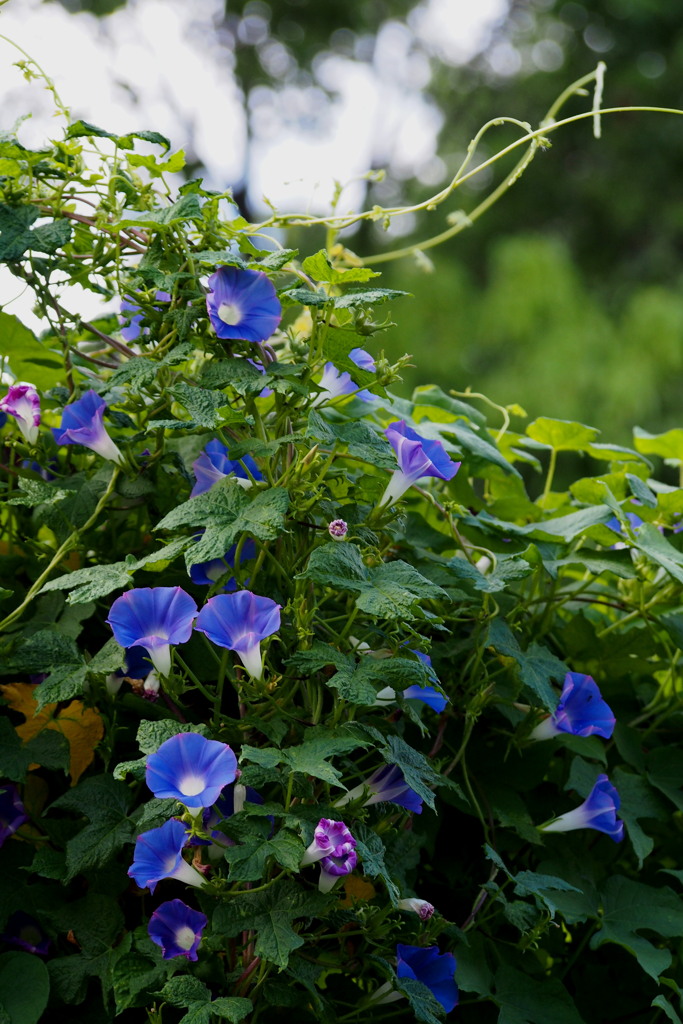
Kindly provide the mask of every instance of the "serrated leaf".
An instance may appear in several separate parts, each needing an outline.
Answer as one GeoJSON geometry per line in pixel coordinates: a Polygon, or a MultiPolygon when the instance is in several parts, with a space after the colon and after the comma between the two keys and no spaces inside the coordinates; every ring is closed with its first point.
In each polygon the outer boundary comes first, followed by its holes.
{"type": "Polygon", "coordinates": [[[204,427],[213,428],[221,422],[221,418],[218,414],[218,410],[229,404],[229,398],[221,391],[198,387],[193,387],[182,381],[167,389],[169,394],[187,409],[193,422],[204,427]]]}

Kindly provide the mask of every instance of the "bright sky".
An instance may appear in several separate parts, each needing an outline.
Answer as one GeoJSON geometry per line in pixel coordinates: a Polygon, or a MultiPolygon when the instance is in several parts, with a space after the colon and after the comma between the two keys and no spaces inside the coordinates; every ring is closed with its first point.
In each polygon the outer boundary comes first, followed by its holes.
{"type": "MultiPolygon", "coordinates": [[[[205,165],[207,186],[223,189],[238,183],[247,168],[251,199],[257,207],[264,195],[280,209],[326,211],[335,179],[345,182],[363,175],[372,165],[390,164],[398,176],[422,175],[427,183],[439,170],[434,146],[442,115],[421,94],[430,74],[428,58],[414,47],[411,32],[398,22],[388,22],[380,32],[372,62],[364,64],[335,55],[321,61],[316,70],[322,85],[334,94],[330,107],[323,109],[321,89],[288,87],[278,96],[264,89],[252,100],[252,141],[248,153],[246,123],[241,96],[232,74],[230,53],[220,47],[212,27],[223,7],[221,0],[134,0],[102,21],[87,13],[68,14],[60,4],[33,0],[10,0],[0,8],[0,33],[26,50],[53,79],[64,103],[74,115],[117,133],[149,128],[170,136],[174,149],[184,148],[205,165]]],[[[505,15],[508,0],[426,0],[411,13],[410,28],[428,51],[454,64],[468,61],[486,44],[493,26],[505,15]]],[[[34,147],[61,133],[62,121],[55,122],[51,98],[40,82],[27,83],[13,63],[23,55],[0,38],[0,128],[11,129],[15,120],[30,112],[18,131],[23,144],[34,147]]],[[[365,188],[359,183],[345,191],[341,209],[358,208],[365,188]]],[[[39,324],[19,299],[7,308],[35,328],[39,324]]],[[[0,303],[17,291],[14,280],[0,275],[0,303]]],[[[93,316],[92,297],[84,297],[83,315],[93,316]]]]}

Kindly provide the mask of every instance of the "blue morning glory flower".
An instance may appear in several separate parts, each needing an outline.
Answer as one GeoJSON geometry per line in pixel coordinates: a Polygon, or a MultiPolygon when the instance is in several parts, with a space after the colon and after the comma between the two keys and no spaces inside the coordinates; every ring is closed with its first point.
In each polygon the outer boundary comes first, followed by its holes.
{"type": "Polygon", "coordinates": [[[565,678],[562,694],[557,708],[550,717],[541,722],[531,733],[531,739],[540,740],[566,733],[577,736],[586,737],[594,734],[608,739],[612,736],[616,719],[610,708],[604,700],[597,685],[590,675],[568,672],[565,678]]]}
{"type": "Polygon", "coordinates": [[[617,819],[617,812],[620,806],[620,800],[617,790],[609,781],[605,773],[599,775],[591,792],[585,801],[579,807],[556,818],[548,824],[541,826],[541,831],[552,832],[561,832],[585,828],[595,829],[606,834],[616,842],[623,840],[624,826],[622,821],[617,819]]]}
{"type": "Polygon", "coordinates": [[[189,838],[185,825],[179,821],[172,819],[160,827],[139,835],[136,842],[133,863],[128,872],[140,889],[149,888],[153,893],[158,881],[167,878],[173,878],[200,888],[204,881],[203,876],[182,858],[182,852],[189,838]]]}
{"type": "Polygon", "coordinates": [[[4,783],[0,789],[0,846],[2,846],[7,838],[16,832],[19,827],[30,819],[21,800],[17,787],[12,783],[4,783]]]}
{"type": "Polygon", "coordinates": [[[10,914],[0,938],[3,941],[33,954],[48,955],[50,944],[50,939],[43,931],[39,922],[34,917],[20,910],[10,914]]]}
{"type": "Polygon", "coordinates": [[[458,990],[455,982],[456,960],[452,953],[440,954],[438,946],[426,947],[419,947],[397,944],[397,977],[415,979],[427,986],[448,1014],[458,1003],[458,990]]]}
{"type": "Polygon", "coordinates": [[[178,800],[190,809],[209,807],[220,797],[222,788],[235,780],[237,767],[236,757],[228,744],[208,739],[197,733],[179,733],[165,741],[147,760],[146,781],[149,788],[157,798],[172,798],[178,800]]]}
{"type": "Polygon", "coordinates": [[[250,676],[255,679],[262,679],[263,669],[260,641],[278,631],[280,627],[280,606],[272,599],[255,595],[247,590],[229,594],[220,594],[210,599],[202,609],[195,623],[195,628],[201,631],[216,644],[236,652],[250,676]]]}
{"type": "Polygon", "coordinates": [[[38,437],[41,419],[40,400],[37,390],[31,383],[17,383],[10,386],[7,395],[0,400],[0,412],[13,416],[28,445],[35,445],[38,437]]]}
{"type": "Polygon", "coordinates": [[[191,908],[178,898],[161,904],[153,913],[148,924],[148,933],[153,942],[162,947],[162,958],[168,960],[180,955],[192,961],[198,961],[197,950],[202,937],[202,933],[208,922],[208,918],[202,913],[191,908]]]}
{"type": "Polygon", "coordinates": [[[241,486],[248,488],[253,484],[245,467],[246,466],[255,480],[262,481],[263,477],[252,457],[246,454],[241,460],[230,460],[227,455],[228,449],[217,439],[212,439],[206,446],[204,450],[193,464],[196,482],[191,492],[190,498],[206,492],[218,481],[229,475],[233,474],[241,486]]]}
{"type": "Polygon", "coordinates": [[[344,794],[341,798],[335,801],[335,806],[343,806],[360,796],[366,790],[370,790],[370,796],[365,802],[364,806],[369,806],[382,802],[392,802],[414,813],[422,814],[422,798],[409,787],[400,768],[396,765],[384,765],[373,773],[365,782],[344,794]]]}
{"type": "Polygon", "coordinates": [[[197,607],[193,599],[180,587],[158,587],[154,588],[137,588],[127,592],[113,602],[107,621],[118,643],[125,648],[140,646],[146,649],[155,668],[162,676],[169,676],[171,669],[171,658],[170,645],[183,643],[190,639],[193,620],[197,613],[197,607]]]}
{"type": "Polygon", "coordinates": [[[452,479],[459,470],[461,463],[452,461],[441,442],[424,438],[401,420],[390,425],[384,432],[396,454],[399,468],[394,472],[381,500],[380,505],[393,503],[421,477],[430,476],[446,480],[452,479]]]}
{"type": "Polygon", "coordinates": [[[209,279],[209,292],[207,296],[207,307],[209,318],[218,338],[225,340],[243,340],[256,343],[264,342],[276,331],[281,319],[281,305],[271,281],[264,272],[225,266],[218,269],[209,279]]]}
{"type": "MultiPolygon", "coordinates": [[[[416,684],[402,690],[402,697],[422,702],[438,713],[443,712],[449,702],[447,697],[431,686],[422,687],[416,684]]],[[[396,691],[391,687],[385,687],[377,693],[375,706],[381,706],[392,703],[396,700],[396,691]]]]}
{"type": "MultiPolygon", "coordinates": [[[[356,397],[365,402],[372,402],[376,397],[366,389],[358,390],[349,372],[339,372],[331,361],[325,364],[325,366],[319,385],[322,390],[316,397],[313,403],[313,407],[346,394],[357,392],[356,397]]],[[[374,359],[368,352],[361,348],[354,348],[349,352],[349,357],[359,368],[374,372],[376,368],[374,359]]]]}
{"type": "MultiPolygon", "coordinates": [[[[121,322],[125,324],[121,329],[121,336],[128,342],[136,340],[140,335],[149,333],[149,328],[142,328],[141,322],[145,315],[141,308],[134,300],[129,297],[125,297],[121,302],[121,322]]],[[[169,303],[171,300],[171,295],[164,291],[158,290],[155,295],[155,303],[169,303]]]]}
{"type": "Polygon", "coordinates": [[[103,399],[93,390],[89,390],[79,400],[64,407],[60,428],[51,428],[57,445],[66,445],[77,444],[90,448],[103,457],[120,464],[123,458],[122,454],[103,426],[103,414],[107,406],[103,399]]]}
{"type": "MultiPolygon", "coordinates": [[[[234,544],[223,557],[192,565],[189,571],[192,582],[198,585],[212,585],[234,567],[234,560],[238,544],[234,544]]],[[[253,539],[249,538],[243,543],[240,562],[256,558],[256,546],[253,539]]],[[[222,589],[225,593],[235,590],[237,586],[235,578],[230,576],[222,589]]]]}

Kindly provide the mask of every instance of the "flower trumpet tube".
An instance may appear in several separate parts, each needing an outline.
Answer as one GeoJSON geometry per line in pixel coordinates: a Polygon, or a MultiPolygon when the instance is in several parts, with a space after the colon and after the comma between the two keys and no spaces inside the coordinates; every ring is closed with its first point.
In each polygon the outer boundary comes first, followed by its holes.
{"type": "Polygon", "coordinates": [[[163,742],[156,752],[148,757],[146,772],[147,785],[157,798],[172,798],[178,800],[191,810],[212,806],[219,798],[223,787],[236,780],[237,760],[229,745],[208,739],[197,733],[180,733],[163,742]]]}
{"type": "Polygon", "coordinates": [[[139,646],[146,649],[155,668],[162,676],[167,677],[171,670],[171,656],[170,645],[183,643],[190,639],[193,621],[197,613],[197,607],[193,599],[179,587],[135,588],[115,600],[111,607],[107,621],[114,633],[115,638],[120,645],[127,648],[139,646]]]}
{"type": "Polygon", "coordinates": [[[608,739],[612,736],[616,720],[612,711],[602,697],[599,689],[591,676],[570,672],[566,675],[561,696],[556,710],[531,732],[530,739],[541,740],[553,737],[563,733],[583,737],[595,735],[608,739]]]}
{"type": "Polygon", "coordinates": [[[104,458],[119,464],[123,461],[122,453],[107,432],[103,424],[103,414],[107,406],[103,399],[94,390],[89,390],[77,401],[64,407],[60,428],[51,428],[57,445],[67,445],[76,444],[88,447],[104,458]]]}
{"type": "Polygon", "coordinates": [[[207,309],[210,321],[218,338],[222,340],[243,340],[259,344],[270,338],[279,325],[282,316],[281,305],[271,281],[264,272],[227,266],[222,266],[209,279],[209,292],[207,296],[207,309]]]}
{"type": "Polygon", "coordinates": [[[249,675],[256,680],[261,679],[263,674],[263,662],[259,642],[280,629],[280,605],[271,599],[253,594],[249,591],[240,591],[235,593],[217,595],[208,601],[197,617],[195,628],[203,633],[216,644],[236,652],[249,675]]]}
{"type": "Polygon", "coordinates": [[[10,386],[7,395],[0,400],[0,411],[13,417],[26,441],[31,446],[35,445],[38,437],[41,418],[39,394],[33,384],[23,383],[18,383],[10,386]]]}
{"type": "Polygon", "coordinates": [[[620,804],[620,800],[617,790],[609,781],[606,774],[600,774],[589,796],[580,806],[556,818],[549,823],[540,827],[541,832],[561,832],[589,828],[603,832],[616,842],[623,840],[624,823],[616,817],[620,804]]]}
{"type": "Polygon", "coordinates": [[[173,878],[199,888],[204,884],[204,877],[183,859],[182,852],[189,839],[188,833],[182,822],[172,819],[160,827],[139,835],[135,847],[133,863],[128,873],[140,888],[149,888],[152,894],[158,882],[166,878],[173,878]]]}
{"type": "Polygon", "coordinates": [[[366,791],[370,790],[370,795],[366,800],[363,806],[369,806],[382,802],[392,802],[414,813],[422,814],[422,798],[412,790],[406,781],[400,768],[396,765],[384,765],[373,773],[366,781],[348,792],[335,802],[335,806],[339,807],[345,805],[361,796],[366,791]]]}
{"type": "Polygon", "coordinates": [[[208,922],[207,916],[198,911],[194,910],[178,898],[161,904],[153,913],[148,924],[148,933],[153,942],[162,948],[162,957],[166,960],[179,956],[195,962],[198,958],[197,950],[201,940],[203,931],[208,922]]]}
{"type": "MultiPolygon", "coordinates": [[[[402,698],[414,700],[424,703],[438,713],[443,712],[448,704],[448,698],[431,686],[422,687],[418,685],[413,685],[402,691],[402,698]]],[[[375,706],[382,706],[396,702],[396,691],[391,687],[385,687],[378,691],[375,706]]]]}
{"type": "Polygon", "coordinates": [[[450,458],[441,442],[424,438],[401,420],[392,424],[385,430],[385,434],[395,452],[399,468],[395,470],[380,502],[380,506],[391,504],[398,500],[417,480],[425,476],[431,476],[446,480],[452,479],[459,470],[461,463],[455,462],[450,458]]]}
{"type": "Polygon", "coordinates": [[[417,914],[421,921],[427,921],[433,916],[435,909],[433,905],[427,901],[417,898],[405,898],[397,902],[397,909],[412,912],[417,914]]]}

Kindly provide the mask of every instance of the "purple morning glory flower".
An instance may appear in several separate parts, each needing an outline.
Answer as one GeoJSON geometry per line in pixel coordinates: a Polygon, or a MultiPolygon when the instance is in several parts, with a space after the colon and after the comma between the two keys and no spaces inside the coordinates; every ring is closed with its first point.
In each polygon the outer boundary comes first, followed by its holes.
{"type": "Polygon", "coordinates": [[[319,891],[324,892],[330,891],[340,877],[350,873],[357,865],[356,840],[343,822],[322,818],[315,829],[313,841],[305,852],[300,867],[320,861],[321,873],[319,881],[319,891]]]}
{"type": "Polygon", "coordinates": [[[330,522],[328,525],[328,532],[333,540],[340,541],[344,539],[348,531],[348,525],[343,519],[338,519],[330,522]]]}
{"type": "Polygon", "coordinates": [[[461,463],[451,460],[441,442],[424,438],[401,420],[392,424],[384,431],[396,454],[399,468],[394,472],[381,500],[380,505],[392,504],[421,477],[430,476],[446,480],[452,479],[459,470],[461,463]]]}
{"type": "Polygon", "coordinates": [[[206,492],[219,480],[232,474],[236,477],[238,483],[246,489],[253,485],[245,467],[246,466],[255,480],[262,481],[263,477],[251,456],[247,455],[243,456],[242,460],[230,460],[227,456],[228,449],[217,439],[212,439],[206,446],[204,450],[193,464],[196,482],[191,492],[190,498],[206,492]]]}
{"type": "Polygon", "coordinates": [[[456,960],[452,953],[440,954],[438,946],[426,947],[427,948],[397,944],[397,977],[415,979],[426,985],[448,1014],[458,1004],[458,990],[455,982],[456,960]]]}
{"type": "Polygon", "coordinates": [[[202,609],[195,623],[195,629],[201,631],[216,644],[236,652],[250,676],[255,679],[262,679],[263,669],[260,641],[277,632],[280,627],[280,606],[272,599],[255,595],[247,590],[229,594],[220,594],[210,599],[202,609]]]}
{"type": "Polygon", "coordinates": [[[203,876],[182,858],[182,852],[189,838],[185,825],[179,821],[172,819],[160,827],[139,835],[136,842],[133,863],[128,872],[140,889],[149,888],[152,894],[158,882],[165,878],[173,878],[200,888],[204,881],[203,876]]]}
{"type": "Polygon", "coordinates": [[[552,832],[560,832],[586,828],[591,828],[605,833],[616,842],[623,840],[624,826],[622,821],[617,819],[617,812],[620,806],[620,800],[617,790],[609,781],[605,773],[599,775],[591,792],[585,801],[579,807],[556,818],[548,824],[541,827],[541,831],[552,832]]]}
{"type": "MultiPolygon", "coordinates": [[[[234,560],[237,548],[235,543],[223,557],[210,560],[206,562],[196,563],[191,566],[189,571],[192,582],[198,585],[212,585],[223,576],[229,569],[234,568],[234,560]]],[[[252,539],[248,538],[242,546],[241,561],[252,559],[256,557],[256,545],[252,539]]],[[[221,590],[227,592],[235,590],[237,585],[235,579],[231,576],[221,590]]]]}
{"type": "Polygon", "coordinates": [[[13,416],[22,434],[29,445],[35,445],[38,437],[41,419],[39,395],[35,387],[29,383],[18,383],[10,386],[7,395],[0,399],[0,411],[13,416]]]}
{"type": "Polygon", "coordinates": [[[148,757],[146,772],[147,785],[157,798],[175,798],[191,809],[209,807],[218,799],[224,786],[235,780],[237,767],[236,757],[228,744],[208,739],[197,733],[180,733],[163,742],[155,753],[148,757]]]}
{"type": "Polygon", "coordinates": [[[77,444],[90,448],[103,457],[120,464],[123,458],[122,454],[114,442],[109,436],[103,424],[103,414],[107,406],[103,399],[94,390],[89,390],[77,401],[64,407],[60,428],[51,428],[57,445],[77,444]]]}
{"type": "Polygon", "coordinates": [[[397,909],[416,913],[422,921],[427,921],[433,916],[435,909],[433,905],[425,900],[417,898],[406,898],[397,902],[397,909]]]}
{"type": "Polygon", "coordinates": [[[161,904],[153,913],[148,924],[148,933],[153,942],[162,947],[162,958],[168,960],[180,955],[192,961],[198,961],[197,950],[202,937],[202,933],[208,922],[208,918],[202,913],[191,908],[178,898],[161,904]]]}
{"type": "Polygon", "coordinates": [[[392,802],[414,813],[422,814],[422,798],[411,789],[406,781],[400,768],[396,765],[384,765],[373,773],[366,781],[348,792],[335,802],[335,806],[343,806],[360,796],[366,790],[370,790],[371,795],[365,802],[364,806],[369,806],[382,802],[392,802]]]}
{"type": "Polygon", "coordinates": [[[28,914],[22,911],[15,911],[7,921],[4,932],[0,935],[0,939],[32,954],[45,955],[49,952],[50,941],[43,931],[38,921],[28,914]]]}
{"type": "MultiPolygon", "coordinates": [[[[149,328],[141,328],[141,322],[145,315],[140,306],[128,296],[121,300],[121,312],[123,315],[120,319],[122,323],[128,321],[127,325],[121,328],[121,336],[128,342],[136,340],[140,335],[149,333],[149,328]]],[[[171,295],[164,291],[158,290],[155,295],[155,303],[167,303],[171,301],[171,295]]]]}
{"type": "Polygon", "coordinates": [[[4,844],[5,840],[17,831],[23,823],[30,819],[21,800],[17,787],[12,783],[5,783],[0,788],[0,847],[4,844]]]}
{"type": "Polygon", "coordinates": [[[615,716],[603,698],[597,685],[590,675],[570,672],[566,675],[560,700],[555,712],[536,727],[531,734],[531,739],[538,740],[550,738],[563,733],[584,737],[595,734],[608,739],[612,736],[615,724],[615,716]]]}
{"type": "Polygon", "coordinates": [[[144,647],[157,671],[163,676],[169,676],[171,669],[171,658],[170,645],[186,642],[190,638],[193,620],[197,613],[197,607],[193,599],[179,587],[158,587],[154,588],[139,588],[129,591],[114,601],[107,620],[113,631],[116,640],[123,647],[144,647]]]}
{"type": "MultiPolygon", "coordinates": [[[[325,364],[323,375],[319,383],[321,390],[312,404],[315,406],[340,396],[357,392],[356,397],[365,402],[372,402],[376,398],[372,393],[364,389],[359,391],[349,372],[339,372],[331,361],[325,364]]],[[[361,348],[355,348],[349,352],[349,357],[359,368],[374,372],[376,368],[374,359],[368,352],[361,348]]]]}
{"type": "Polygon", "coordinates": [[[281,305],[271,281],[264,272],[225,266],[218,269],[209,279],[209,292],[207,296],[207,307],[209,318],[218,338],[225,340],[243,340],[256,343],[264,342],[276,331],[281,319],[281,305]]]}

